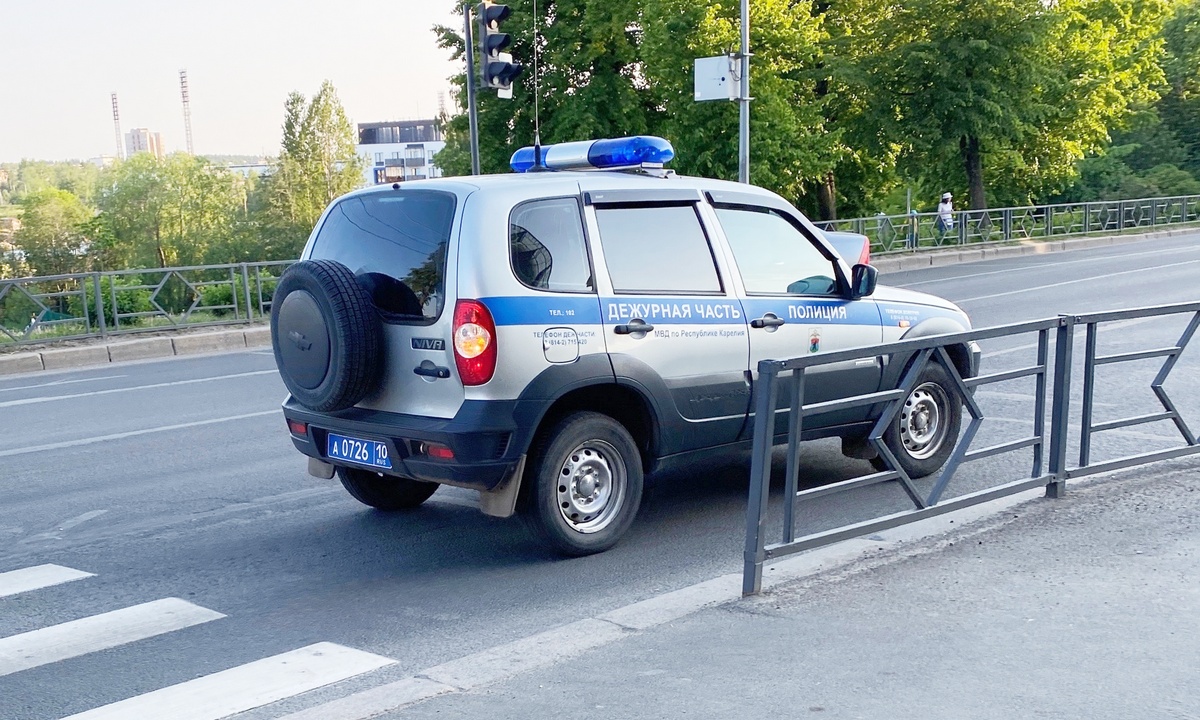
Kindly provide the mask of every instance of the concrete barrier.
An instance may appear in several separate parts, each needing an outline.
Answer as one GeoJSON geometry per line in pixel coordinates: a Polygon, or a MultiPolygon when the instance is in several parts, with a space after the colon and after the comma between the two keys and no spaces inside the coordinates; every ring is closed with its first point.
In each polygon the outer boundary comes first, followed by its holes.
{"type": "Polygon", "coordinates": [[[45,370],[77,368],[110,362],[108,346],[104,345],[67,348],[56,350],[48,350],[41,352],[42,363],[45,370]]]}
{"type": "Polygon", "coordinates": [[[173,338],[174,355],[201,354],[243,349],[247,347],[243,330],[183,335],[173,338]]]}
{"type": "Polygon", "coordinates": [[[162,337],[112,343],[107,346],[109,351],[109,358],[111,362],[169,357],[175,354],[171,338],[162,337]]]}
{"type": "Polygon", "coordinates": [[[253,348],[267,347],[271,346],[271,333],[269,325],[264,327],[257,327],[244,330],[243,332],[246,347],[253,348]]]}
{"type": "Polygon", "coordinates": [[[40,353],[31,352],[27,353],[0,354],[0,375],[40,371],[44,369],[40,353]]]}

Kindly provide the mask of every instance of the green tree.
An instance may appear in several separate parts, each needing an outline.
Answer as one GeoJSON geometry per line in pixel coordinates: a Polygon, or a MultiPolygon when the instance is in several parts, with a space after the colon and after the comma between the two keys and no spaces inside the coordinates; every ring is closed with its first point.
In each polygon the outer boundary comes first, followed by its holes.
{"type": "Polygon", "coordinates": [[[986,208],[989,189],[1003,202],[1044,194],[1071,182],[1078,159],[1105,146],[1109,130],[1125,122],[1133,109],[1154,99],[1161,76],[1157,63],[1160,41],[1156,39],[1168,6],[1167,0],[1062,0],[1050,4],[1041,0],[915,0],[895,8],[893,32],[901,40],[883,52],[873,77],[878,119],[892,118],[885,130],[904,150],[897,162],[909,176],[930,175],[967,187],[970,208],[986,208]],[[1000,170],[985,183],[985,164],[1000,170]]]}
{"type": "MultiPolygon", "coordinates": [[[[514,37],[509,50],[525,69],[514,83],[512,100],[499,99],[493,90],[477,91],[481,172],[508,172],[511,155],[516,149],[533,143],[540,115],[540,138],[543,144],[647,133],[657,112],[643,73],[639,52],[641,33],[641,0],[544,0],[537,3],[539,32],[536,92],[532,0],[513,0],[503,30],[514,37]]],[[[468,175],[471,169],[465,84],[466,78],[461,28],[436,27],[439,45],[463,62],[464,72],[452,78],[462,112],[443,122],[446,146],[436,158],[445,175],[468,175]]]]}
{"type": "Polygon", "coordinates": [[[87,271],[87,254],[89,242],[84,230],[86,224],[96,213],[70,192],[53,188],[43,188],[27,195],[22,200],[23,212],[21,229],[14,235],[14,244],[22,251],[29,266],[37,275],[56,275],[87,271]]]}
{"type": "MultiPolygon", "coordinates": [[[[826,126],[812,63],[824,34],[822,17],[813,16],[808,5],[787,0],[761,0],[750,5],[751,62],[750,163],[752,182],[772,189],[793,200],[818,183],[835,162],[840,151],[839,134],[826,126]]],[[[646,0],[644,7],[644,72],[664,113],[656,129],[674,142],[679,157],[672,165],[681,172],[735,180],[738,174],[738,107],[736,102],[695,102],[693,94],[693,58],[719,55],[737,49],[741,41],[738,3],[704,5],[684,0],[646,0]]]]}
{"type": "Polygon", "coordinates": [[[163,267],[198,264],[212,259],[209,247],[228,245],[228,240],[246,214],[244,180],[238,175],[211,165],[206,159],[180,153],[159,159],[147,153],[140,153],[110,169],[105,175],[99,199],[103,222],[97,229],[103,239],[97,255],[98,262],[102,257],[105,267],[163,267]]]}
{"type": "Polygon", "coordinates": [[[333,199],[362,185],[364,168],[362,160],[356,153],[356,135],[337,96],[336,89],[328,80],[310,100],[295,91],[286,99],[281,150],[270,177],[263,184],[268,216],[262,226],[263,232],[271,236],[276,246],[282,240],[297,253],[323,210],[333,199]]]}
{"type": "Polygon", "coordinates": [[[1179,166],[1200,179],[1200,0],[1190,0],[1177,3],[1174,14],[1166,23],[1162,34],[1165,44],[1165,55],[1163,63],[1168,89],[1157,109],[1165,127],[1179,140],[1186,153],[1179,166]]]}

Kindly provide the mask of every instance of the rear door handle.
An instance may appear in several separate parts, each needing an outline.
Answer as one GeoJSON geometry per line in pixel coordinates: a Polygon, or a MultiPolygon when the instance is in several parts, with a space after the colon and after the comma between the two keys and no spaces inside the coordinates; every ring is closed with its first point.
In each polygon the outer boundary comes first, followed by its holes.
{"type": "Polygon", "coordinates": [[[777,327],[782,326],[786,323],[784,319],[772,316],[764,316],[764,317],[753,319],[750,323],[751,327],[758,329],[769,327],[777,327]]]}
{"type": "Polygon", "coordinates": [[[638,333],[646,333],[654,330],[654,326],[639,319],[636,319],[627,324],[622,324],[614,326],[614,333],[624,335],[638,333]]]}
{"type": "Polygon", "coordinates": [[[447,367],[437,366],[427,362],[414,368],[413,371],[417,375],[434,378],[445,379],[450,377],[450,371],[447,367]]]}

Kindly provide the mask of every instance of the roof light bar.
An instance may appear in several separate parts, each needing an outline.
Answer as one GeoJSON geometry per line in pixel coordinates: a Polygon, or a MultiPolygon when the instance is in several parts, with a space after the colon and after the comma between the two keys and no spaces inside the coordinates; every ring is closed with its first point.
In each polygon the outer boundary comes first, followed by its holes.
{"type": "MultiPolygon", "coordinates": [[[[652,136],[633,136],[621,138],[563,143],[541,147],[541,168],[546,169],[609,169],[639,166],[643,164],[661,165],[673,159],[674,151],[670,143],[663,138],[652,136]]],[[[527,172],[534,167],[534,146],[527,146],[516,151],[509,162],[514,172],[527,172]]]]}

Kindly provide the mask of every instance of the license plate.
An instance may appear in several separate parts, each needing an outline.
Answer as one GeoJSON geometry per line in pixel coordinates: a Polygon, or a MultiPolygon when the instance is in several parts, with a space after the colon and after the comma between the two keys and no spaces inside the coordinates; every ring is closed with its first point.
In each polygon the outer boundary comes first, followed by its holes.
{"type": "Polygon", "coordinates": [[[383,441],[367,440],[329,433],[327,443],[327,455],[329,459],[344,460],[373,467],[388,469],[392,468],[387,446],[383,441]]]}

